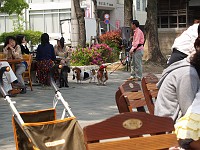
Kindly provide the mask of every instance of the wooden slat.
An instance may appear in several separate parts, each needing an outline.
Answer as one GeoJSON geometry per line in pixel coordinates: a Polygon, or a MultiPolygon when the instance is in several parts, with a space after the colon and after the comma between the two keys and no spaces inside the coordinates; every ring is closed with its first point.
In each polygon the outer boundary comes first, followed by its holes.
{"type": "Polygon", "coordinates": [[[158,90],[157,86],[156,85],[158,81],[158,79],[154,74],[150,73],[149,74],[142,78],[142,88],[144,95],[147,106],[148,109],[150,114],[154,114],[154,102],[152,98],[156,99],[157,98],[158,90]]]}
{"type": "Polygon", "coordinates": [[[146,101],[144,100],[129,100],[129,101],[131,108],[135,108],[145,106],[146,105],[146,101]]]}
{"type": "Polygon", "coordinates": [[[174,130],[174,124],[172,118],[164,117],[160,117],[152,115],[142,112],[130,112],[126,113],[122,113],[95,124],[87,126],[83,128],[84,136],[87,150],[150,150],[163,149],[167,149],[173,146],[178,146],[177,138],[175,134],[170,134],[174,130]],[[165,133],[170,133],[166,135],[165,133]]]}
{"type": "Polygon", "coordinates": [[[137,91],[139,92],[127,92],[122,95],[129,97],[127,98],[130,100],[135,100],[140,99],[144,99],[144,96],[142,91],[137,91]]]}
{"type": "Polygon", "coordinates": [[[88,150],[150,150],[163,149],[167,149],[173,146],[178,146],[178,143],[176,139],[176,135],[174,134],[162,134],[164,135],[159,135],[147,137],[132,138],[127,140],[114,141],[110,142],[100,143],[96,143],[88,144],[88,150]]]}
{"type": "Polygon", "coordinates": [[[160,117],[148,114],[149,113],[139,112],[129,112],[125,113],[122,113],[114,116],[103,121],[102,122],[84,127],[84,135],[87,142],[91,142],[106,139],[116,138],[120,137],[124,137],[128,136],[133,137],[140,135],[158,133],[169,132],[174,130],[174,124],[172,119],[167,117],[160,117]],[[125,121],[129,119],[138,119],[142,121],[142,126],[139,128],[134,130],[130,130],[123,127],[124,120],[125,121]]]}
{"type": "Polygon", "coordinates": [[[158,89],[156,85],[157,82],[153,83],[147,83],[146,85],[148,90],[157,90],[158,89]]]}
{"type": "Polygon", "coordinates": [[[145,105],[146,107],[146,102],[144,100],[144,95],[139,84],[133,81],[126,81],[121,85],[120,86],[115,95],[115,98],[118,109],[120,113],[127,112],[131,112],[134,110],[131,108],[135,108],[138,110],[136,111],[144,112],[146,111],[144,107],[145,105]],[[128,102],[131,100],[137,100],[137,102],[128,102]],[[138,100],[142,100],[141,102],[138,100]]]}
{"type": "Polygon", "coordinates": [[[150,93],[152,97],[153,98],[157,98],[158,90],[156,91],[150,91],[150,93]]]}

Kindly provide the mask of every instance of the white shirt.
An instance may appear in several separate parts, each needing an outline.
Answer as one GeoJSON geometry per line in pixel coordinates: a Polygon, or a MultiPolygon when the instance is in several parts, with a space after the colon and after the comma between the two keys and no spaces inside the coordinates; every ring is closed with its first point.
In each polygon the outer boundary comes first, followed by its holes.
{"type": "Polygon", "coordinates": [[[173,45],[172,46],[172,51],[174,47],[175,48],[181,52],[183,52],[183,53],[188,55],[192,53],[194,50],[195,52],[194,43],[195,41],[198,36],[198,25],[200,24],[194,24],[191,26],[178,37],[175,40],[173,45]]]}

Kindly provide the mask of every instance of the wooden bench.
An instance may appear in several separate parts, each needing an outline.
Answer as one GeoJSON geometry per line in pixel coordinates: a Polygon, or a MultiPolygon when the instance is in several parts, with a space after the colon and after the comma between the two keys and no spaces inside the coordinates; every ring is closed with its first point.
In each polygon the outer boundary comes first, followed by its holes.
{"type": "Polygon", "coordinates": [[[133,81],[127,81],[120,85],[120,86],[117,91],[115,95],[115,98],[116,102],[119,112],[119,113],[128,112],[132,112],[133,108],[135,108],[140,112],[145,112],[145,110],[144,106],[146,106],[146,104],[143,93],[139,84],[133,81]]]}
{"type": "Polygon", "coordinates": [[[178,146],[176,135],[171,133],[174,129],[173,121],[171,118],[155,116],[147,113],[141,112],[130,112],[126,113],[123,113],[116,115],[101,122],[91,125],[87,126],[83,128],[85,145],[87,150],[150,150],[163,149],[167,149],[173,146],[178,146]]]}
{"type": "Polygon", "coordinates": [[[154,101],[156,100],[158,92],[158,89],[156,85],[158,81],[158,79],[154,74],[151,73],[147,74],[147,75],[143,77],[141,82],[142,88],[144,95],[147,106],[148,109],[150,114],[154,114],[154,101]]]}

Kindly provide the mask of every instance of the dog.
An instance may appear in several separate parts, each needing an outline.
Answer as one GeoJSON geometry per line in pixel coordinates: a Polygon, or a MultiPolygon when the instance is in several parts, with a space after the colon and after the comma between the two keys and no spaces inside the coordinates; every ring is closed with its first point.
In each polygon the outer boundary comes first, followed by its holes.
{"type": "Polygon", "coordinates": [[[69,87],[68,84],[68,73],[70,73],[70,67],[68,66],[63,66],[61,69],[59,76],[59,88],[65,87],[69,87]]]}
{"type": "Polygon", "coordinates": [[[72,69],[73,73],[73,81],[76,77],[77,81],[77,83],[81,83],[81,81],[84,81],[90,79],[89,83],[91,83],[93,79],[94,83],[96,80],[96,73],[95,69],[92,69],[88,71],[82,71],[80,68],[76,67],[75,67],[72,69]]]}
{"type": "Polygon", "coordinates": [[[103,65],[100,66],[97,72],[97,78],[98,82],[97,85],[106,85],[106,81],[108,80],[108,74],[107,69],[106,71],[107,66],[103,64],[103,65]]]}

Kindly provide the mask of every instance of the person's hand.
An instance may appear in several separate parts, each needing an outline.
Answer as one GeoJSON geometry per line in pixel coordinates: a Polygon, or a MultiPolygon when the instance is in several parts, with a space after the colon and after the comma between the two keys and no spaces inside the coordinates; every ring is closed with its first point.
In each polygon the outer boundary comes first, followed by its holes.
{"type": "Polygon", "coordinates": [[[132,49],[129,51],[129,55],[132,56],[133,54],[133,50],[132,49]]]}
{"type": "Polygon", "coordinates": [[[7,47],[7,50],[13,50],[14,48],[9,44],[5,47],[7,47]]]}
{"type": "Polygon", "coordinates": [[[24,46],[28,45],[27,44],[27,41],[25,41],[21,44],[24,46]]]}

